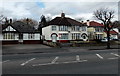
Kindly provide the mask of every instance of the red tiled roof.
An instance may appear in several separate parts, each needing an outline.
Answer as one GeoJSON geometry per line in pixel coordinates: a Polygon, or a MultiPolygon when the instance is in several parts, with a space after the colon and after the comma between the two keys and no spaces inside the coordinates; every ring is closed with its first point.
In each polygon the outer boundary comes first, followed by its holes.
{"type": "MultiPolygon", "coordinates": [[[[117,32],[113,30],[114,31],[110,31],[110,34],[119,34],[117,32]]],[[[105,33],[107,33],[106,30],[105,33]]]]}
{"type": "Polygon", "coordinates": [[[103,28],[104,25],[100,23],[94,21],[90,21],[90,25],[88,26],[102,26],[103,28]]]}

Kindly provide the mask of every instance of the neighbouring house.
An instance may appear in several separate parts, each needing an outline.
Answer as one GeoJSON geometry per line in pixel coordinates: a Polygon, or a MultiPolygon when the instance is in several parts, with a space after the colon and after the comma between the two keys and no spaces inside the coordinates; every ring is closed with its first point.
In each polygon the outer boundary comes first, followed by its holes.
{"type": "Polygon", "coordinates": [[[22,21],[17,21],[13,23],[12,22],[4,24],[3,26],[2,24],[2,37],[3,35],[2,39],[2,43],[5,44],[14,44],[21,43],[26,44],[41,43],[40,38],[40,32],[35,30],[35,28],[31,26],[29,26],[29,24],[21,22],[22,21]]]}
{"type": "MultiPolygon", "coordinates": [[[[113,28],[114,31],[118,33],[118,39],[120,39],[120,25],[118,24],[119,25],[115,25],[113,28]]],[[[120,21],[119,20],[119,22],[120,22],[120,21]]]]}
{"type": "MultiPolygon", "coordinates": [[[[118,39],[118,32],[114,31],[116,30],[111,30],[110,33],[110,37],[115,40],[118,39]]],[[[105,35],[103,36],[107,37],[107,32],[105,30],[105,35]]]]}
{"type": "Polygon", "coordinates": [[[45,40],[55,42],[65,42],[74,41],[78,40],[79,42],[79,40],[86,41],[88,40],[87,27],[87,25],[77,21],[68,17],[65,17],[65,13],[63,13],[62,12],[61,17],[57,17],[51,20],[48,24],[48,26],[42,28],[43,35],[45,39],[45,40]]]}
{"type": "MultiPolygon", "coordinates": [[[[91,21],[87,20],[87,21],[88,22],[84,23],[88,25],[88,32],[89,40],[100,40],[104,38],[105,37],[107,37],[107,34],[105,30],[104,29],[104,25],[95,21],[91,21]]],[[[110,37],[113,39],[118,39],[118,32],[116,32],[116,31],[112,29],[110,32],[110,37]]],[[[116,29],[117,29],[117,28],[116,27],[116,29]]]]}
{"type": "Polygon", "coordinates": [[[87,20],[88,21],[84,24],[87,24],[88,28],[88,30],[87,28],[89,40],[99,40],[105,37],[104,34],[105,34],[104,29],[104,25],[95,21],[91,21],[87,20]]]}

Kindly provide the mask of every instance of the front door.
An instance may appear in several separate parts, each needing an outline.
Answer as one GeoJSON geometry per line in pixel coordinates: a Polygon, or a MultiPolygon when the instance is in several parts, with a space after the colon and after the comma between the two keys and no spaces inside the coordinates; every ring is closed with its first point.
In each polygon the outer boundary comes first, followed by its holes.
{"type": "Polygon", "coordinates": [[[19,43],[23,43],[23,34],[20,33],[19,36],[19,43]]]}
{"type": "Polygon", "coordinates": [[[52,42],[57,42],[57,37],[54,33],[52,36],[52,42]]]}

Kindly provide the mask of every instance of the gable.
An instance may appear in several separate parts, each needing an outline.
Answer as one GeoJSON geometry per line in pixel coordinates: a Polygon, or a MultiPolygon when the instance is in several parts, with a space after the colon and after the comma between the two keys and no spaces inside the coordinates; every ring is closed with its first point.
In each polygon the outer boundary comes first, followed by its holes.
{"type": "Polygon", "coordinates": [[[9,26],[8,26],[2,31],[16,31],[13,27],[9,26]]]}

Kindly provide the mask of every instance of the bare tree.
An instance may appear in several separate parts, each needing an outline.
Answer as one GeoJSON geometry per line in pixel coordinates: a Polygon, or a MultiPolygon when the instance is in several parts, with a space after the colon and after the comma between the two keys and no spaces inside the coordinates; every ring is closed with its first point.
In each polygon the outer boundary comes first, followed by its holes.
{"type": "Polygon", "coordinates": [[[95,18],[96,18],[101,21],[103,22],[105,31],[107,32],[107,40],[108,38],[107,45],[108,50],[110,47],[110,30],[113,28],[114,24],[114,22],[113,24],[111,20],[114,18],[114,11],[112,10],[107,9],[109,8],[102,8],[100,9],[99,9],[95,11],[94,10],[94,14],[95,18]]]}
{"type": "Polygon", "coordinates": [[[28,24],[33,27],[36,28],[34,27],[38,26],[38,22],[36,20],[29,18],[25,18],[20,20],[21,21],[28,24]]]}

